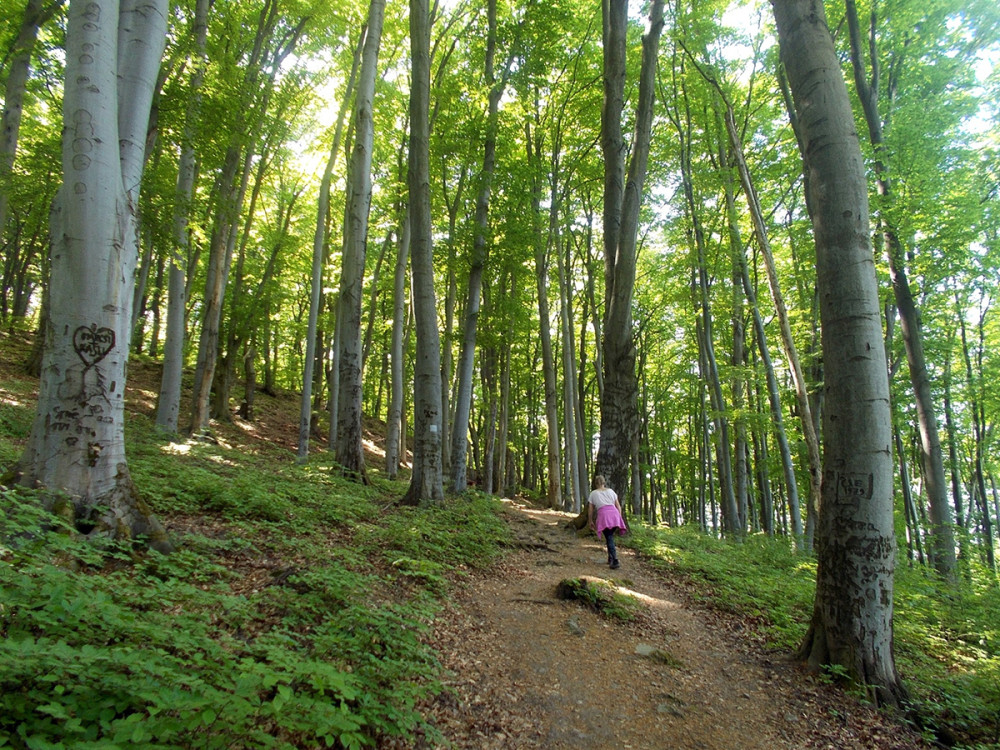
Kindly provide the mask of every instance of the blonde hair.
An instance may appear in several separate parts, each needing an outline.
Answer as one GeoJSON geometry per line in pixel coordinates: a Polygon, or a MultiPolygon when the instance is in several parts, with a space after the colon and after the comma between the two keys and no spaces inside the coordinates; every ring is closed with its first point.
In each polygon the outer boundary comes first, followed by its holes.
{"type": "Polygon", "coordinates": [[[606,481],[604,476],[600,474],[594,475],[593,486],[594,489],[598,489],[606,487],[606,481]]]}

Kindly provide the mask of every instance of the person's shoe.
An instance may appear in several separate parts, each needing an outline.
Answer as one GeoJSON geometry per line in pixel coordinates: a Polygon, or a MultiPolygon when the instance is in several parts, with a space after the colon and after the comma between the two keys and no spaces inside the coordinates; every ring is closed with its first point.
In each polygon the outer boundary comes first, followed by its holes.
{"type": "Polygon", "coordinates": [[[618,560],[616,559],[617,560],[613,560],[610,564],[610,568],[612,569],[616,569],[620,568],[620,564],[618,560]]]}

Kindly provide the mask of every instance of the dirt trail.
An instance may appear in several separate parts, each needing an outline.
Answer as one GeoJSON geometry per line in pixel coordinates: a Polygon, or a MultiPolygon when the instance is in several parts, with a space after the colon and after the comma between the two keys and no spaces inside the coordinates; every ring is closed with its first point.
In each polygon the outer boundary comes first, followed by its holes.
{"type": "Polygon", "coordinates": [[[453,748],[611,748],[693,750],[744,750],[792,748],[925,748],[918,738],[892,722],[800,672],[787,657],[755,651],[716,615],[687,603],[682,592],[626,548],[620,548],[621,570],[609,571],[603,546],[593,536],[581,538],[565,527],[570,515],[509,504],[508,518],[521,549],[489,576],[476,576],[457,594],[455,610],[436,624],[435,644],[453,678],[449,685],[455,690],[426,708],[453,748]],[[647,604],[648,615],[633,623],[622,623],[594,613],[577,602],[558,600],[554,593],[559,580],[585,575],[609,580],[647,604]]]}

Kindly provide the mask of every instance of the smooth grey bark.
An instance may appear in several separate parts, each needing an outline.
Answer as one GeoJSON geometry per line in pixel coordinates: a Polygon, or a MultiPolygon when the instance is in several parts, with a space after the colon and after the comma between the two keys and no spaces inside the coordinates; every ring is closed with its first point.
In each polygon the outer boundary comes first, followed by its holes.
{"type": "Polygon", "coordinates": [[[463,492],[467,485],[467,462],[470,415],[478,322],[481,305],[482,279],[487,256],[489,209],[493,176],[495,167],[499,104],[505,90],[514,56],[512,48],[499,80],[497,80],[494,61],[497,43],[496,0],[487,0],[488,30],[485,60],[485,83],[489,87],[486,129],[484,136],[482,168],[478,177],[479,188],[476,201],[475,223],[463,333],[458,365],[459,380],[456,388],[454,419],[451,434],[451,455],[450,468],[454,492],[463,492]]]}
{"type": "Polygon", "coordinates": [[[550,198],[553,213],[550,236],[554,244],[553,253],[557,259],[557,266],[560,295],[559,321],[560,325],[563,378],[563,415],[565,442],[565,492],[569,501],[564,509],[582,515],[588,511],[581,498],[588,484],[582,484],[578,464],[576,412],[576,375],[575,368],[576,356],[573,338],[572,297],[566,264],[562,251],[562,238],[558,228],[557,215],[559,202],[553,194],[550,198]]]}
{"type": "MultiPolygon", "coordinates": [[[[821,489],[821,453],[809,393],[792,333],[788,314],[777,273],[763,211],[745,156],[740,132],[736,124],[733,108],[721,85],[692,58],[700,73],[716,90],[725,106],[724,121],[728,136],[732,160],[735,164],[747,202],[755,235],[764,261],[768,284],[778,323],[785,355],[791,373],[800,414],[803,437],[806,444],[810,477],[810,512],[818,512],[821,489]]],[[[789,503],[794,503],[792,522],[797,547],[805,546],[796,485],[793,481],[790,485],[789,503]]],[[[782,75],[782,90],[788,99],[786,103],[797,139],[799,139],[796,116],[782,75]]],[[[808,175],[806,175],[806,185],[808,190],[808,175]]],[[[737,226],[730,220],[731,227],[737,226]]]]}
{"type": "Polygon", "coordinates": [[[533,164],[531,196],[534,251],[539,318],[539,338],[542,361],[546,431],[546,500],[548,508],[561,509],[560,484],[561,447],[559,438],[558,401],[556,375],[551,333],[551,315],[548,296],[549,276],[549,256],[547,242],[541,228],[541,175],[540,150],[533,140],[530,124],[526,124],[526,144],[529,164],[533,164]]]}
{"type": "Polygon", "coordinates": [[[351,70],[335,126],[334,137],[321,180],[317,204],[317,217],[313,240],[313,251],[310,281],[310,303],[304,364],[303,385],[301,397],[297,460],[302,463],[308,459],[309,441],[312,424],[312,392],[316,359],[318,319],[323,285],[323,266],[326,253],[328,220],[332,174],[340,150],[343,128],[356,80],[367,28],[363,28],[354,52],[351,70]]]}
{"type": "Polygon", "coordinates": [[[231,256],[227,253],[230,235],[235,231],[235,219],[238,212],[238,187],[236,181],[240,152],[237,147],[229,146],[219,179],[218,202],[211,239],[205,287],[197,361],[189,429],[190,433],[197,433],[208,425],[209,417],[211,385],[213,380],[219,341],[219,328],[226,280],[231,256]]]}
{"type": "Polygon", "coordinates": [[[739,514],[733,482],[732,455],[729,418],[726,416],[729,410],[724,395],[713,340],[713,317],[710,303],[708,275],[704,250],[703,232],[698,217],[694,215],[695,206],[691,202],[692,219],[695,223],[696,250],[698,255],[697,282],[699,322],[699,341],[704,369],[703,376],[707,388],[714,417],[718,478],[718,486],[721,493],[721,507],[726,533],[736,539],[742,538],[746,531],[739,514]]]}
{"type": "Polygon", "coordinates": [[[813,617],[798,654],[815,670],[824,665],[840,665],[849,679],[864,687],[877,705],[901,705],[908,699],[896,669],[893,652],[893,577],[896,548],[893,521],[893,482],[891,419],[888,379],[870,227],[866,172],[845,83],[821,0],[772,0],[778,33],[781,60],[786,71],[799,121],[805,166],[809,173],[810,207],[817,253],[817,286],[820,297],[826,397],[823,421],[824,470],[817,542],[817,585],[813,617]]]}
{"type": "Polygon", "coordinates": [[[45,488],[45,504],[96,535],[123,538],[146,536],[155,548],[170,550],[166,533],[144,502],[138,498],[129,473],[125,450],[124,402],[134,274],[138,260],[137,207],[142,174],[150,107],[166,35],[166,2],[118,3],[111,0],[75,0],[70,4],[66,40],[66,68],[63,107],[64,134],[62,152],[63,184],[53,210],[49,315],[46,319],[40,387],[34,424],[18,469],[22,485],[45,488]]]}
{"type": "Polygon", "coordinates": [[[451,458],[451,439],[453,419],[453,409],[450,393],[453,377],[453,365],[452,344],[454,333],[455,312],[458,295],[458,286],[456,268],[456,228],[468,175],[468,168],[463,162],[459,167],[459,171],[453,195],[449,198],[447,162],[442,159],[442,192],[448,215],[448,229],[445,241],[447,259],[447,288],[444,301],[444,315],[443,340],[441,348],[442,376],[442,411],[444,428],[442,438],[442,456],[445,462],[445,471],[449,469],[451,458]]]}
{"type": "Polygon", "coordinates": [[[240,110],[237,117],[237,126],[227,147],[216,190],[217,201],[210,244],[202,319],[191,409],[190,431],[195,434],[209,424],[211,391],[218,359],[222,311],[226,287],[237,236],[237,224],[245,201],[259,132],[252,126],[262,119],[268,110],[275,87],[276,78],[283,62],[294,49],[303,30],[306,20],[302,18],[297,25],[279,30],[276,1],[270,0],[260,14],[252,48],[248,55],[243,82],[251,97],[257,97],[256,101],[248,104],[248,111],[240,110]],[[242,131],[249,128],[249,137],[242,131]]]}
{"type": "Polygon", "coordinates": [[[430,25],[428,0],[410,0],[411,73],[410,118],[410,142],[408,162],[408,183],[411,213],[411,269],[417,342],[414,369],[414,437],[411,482],[401,502],[410,506],[443,502],[441,381],[440,348],[434,282],[430,187],[429,144],[430,57],[429,52],[430,25]]]}
{"type": "Polygon", "coordinates": [[[338,315],[340,324],[339,405],[336,459],[339,471],[367,485],[367,478],[362,441],[362,344],[361,340],[362,304],[370,206],[372,194],[371,162],[374,139],[373,105],[375,84],[385,5],[384,0],[371,0],[355,103],[354,126],[355,137],[348,175],[348,188],[338,315]]]}
{"type": "Polygon", "coordinates": [[[627,150],[621,127],[626,73],[627,0],[605,0],[602,4],[604,52],[604,104],[601,117],[602,147],[605,163],[604,202],[605,296],[603,358],[604,387],[601,400],[601,423],[597,470],[622,497],[626,496],[631,473],[629,467],[637,434],[637,390],[631,308],[635,281],[636,243],[639,215],[650,148],[659,39],[664,25],[662,0],[654,0],[650,6],[649,25],[643,37],[638,99],[631,148],[627,150]],[[630,153],[627,175],[625,167],[626,151],[630,153]]]}
{"type": "MultiPolygon", "coordinates": [[[[937,417],[927,369],[919,311],[911,289],[905,264],[905,250],[897,227],[887,210],[880,210],[877,215],[889,262],[889,271],[897,309],[917,415],[922,456],[921,464],[931,517],[931,526],[928,541],[935,571],[946,580],[954,582],[956,561],[954,532],[937,417]]],[[[877,191],[883,203],[892,202],[893,195],[884,143],[883,125],[878,109],[880,66],[876,51],[876,21],[873,13],[869,38],[871,78],[866,82],[860,29],[854,0],[845,0],[855,84],[868,127],[869,139],[875,151],[874,169],[877,191]]],[[[890,85],[890,100],[895,87],[890,85]]]]}
{"type": "Polygon", "coordinates": [[[385,456],[387,477],[391,479],[396,478],[403,453],[401,443],[404,377],[403,348],[404,329],[407,315],[406,282],[408,260],[410,249],[410,232],[409,209],[405,208],[403,214],[394,271],[393,318],[390,353],[390,402],[387,419],[385,456]]]}
{"type": "Polygon", "coordinates": [[[199,126],[201,92],[206,68],[207,20],[210,0],[197,0],[193,27],[194,45],[194,68],[191,75],[178,167],[173,214],[172,241],[167,284],[167,320],[164,347],[163,366],[157,406],[156,425],[167,433],[177,433],[182,385],[183,353],[185,330],[185,310],[187,299],[187,271],[190,249],[189,227],[196,167],[194,142],[199,126]]]}

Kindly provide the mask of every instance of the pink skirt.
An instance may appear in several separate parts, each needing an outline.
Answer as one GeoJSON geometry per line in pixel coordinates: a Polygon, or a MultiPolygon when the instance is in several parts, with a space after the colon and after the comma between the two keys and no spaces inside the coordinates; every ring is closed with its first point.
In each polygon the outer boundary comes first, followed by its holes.
{"type": "Polygon", "coordinates": [[[622,534],[628,532],[623,518],[615,505],[606,505],[597,509],[596,522],[596,530],[599,537],[607,529],[614,529],[617,533],[622,534]]]}

